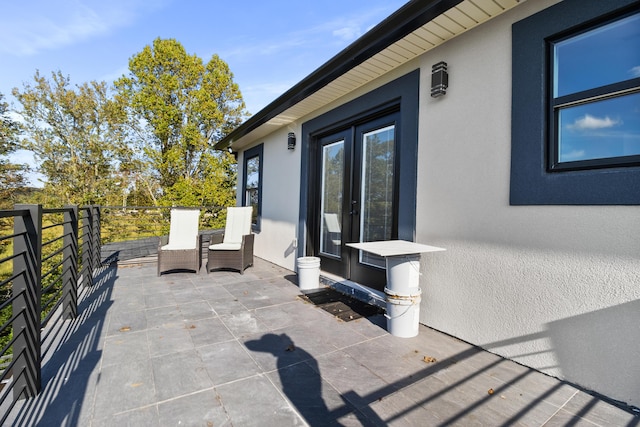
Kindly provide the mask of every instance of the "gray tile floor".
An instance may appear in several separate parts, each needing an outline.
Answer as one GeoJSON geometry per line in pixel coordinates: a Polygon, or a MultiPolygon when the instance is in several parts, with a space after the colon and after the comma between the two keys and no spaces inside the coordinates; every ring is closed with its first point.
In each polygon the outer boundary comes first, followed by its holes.
{"type": "Polygon", "coordinates": [[[80,317],[72,323],[57,352],[46,362],[43,372],[43,393],[13,409],[9,425],[74,426],[316,426],[333,425],[356,426],[470,426],[627,426],[638,425],[640,418],[562,382],[496,356],[423,326],[417,338],[396,338],[385,332],[383,316],[344,322],[300,299],[293,273],[256,258],[256,264],[242,275],[232,272],[174,273],[156,277],[154,264],[105,267],[97,283],[83,294],[80,317]]]}

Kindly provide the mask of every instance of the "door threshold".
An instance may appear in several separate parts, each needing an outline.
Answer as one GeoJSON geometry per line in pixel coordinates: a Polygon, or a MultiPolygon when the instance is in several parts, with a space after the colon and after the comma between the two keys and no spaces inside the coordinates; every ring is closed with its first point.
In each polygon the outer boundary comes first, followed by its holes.
{"type": "Polygon", "coordinates": [[[350,295],[359,300],[368,304],[377,306],[386,310],[386,301],[384,293],[366,286],[327,272],[321,270],[320,275],[320,282],[324,285],[332,288],[339,292],[350,295]]]}

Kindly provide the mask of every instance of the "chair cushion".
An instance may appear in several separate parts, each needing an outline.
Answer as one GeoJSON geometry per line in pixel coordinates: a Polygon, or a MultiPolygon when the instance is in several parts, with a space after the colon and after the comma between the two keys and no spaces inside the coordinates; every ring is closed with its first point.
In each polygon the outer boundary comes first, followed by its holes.
{"type": "Polygon", "coordinates": [[[241,249],[241,243],[227,243],[223,242],[218,244],[210,245],[209,248],[211,250],[221,250],[232,251],[236,251],[241,249]]]}
{"type": "Polygon", "coordinates": [[[242,236],[247,235],[251,233],[251,226],[252,206],[246,207],[228,207],[224,237],[223,243],[233,243],[240,244],[242,241],[242,236]]]}
{"type": "Polygon", "coordinates": [[[171,221],[170,226],[169,241],[167,245],[161,248],[165,250],[172,250],[195,249],[197,245],[197,238],[199,227],[199,217],[200,213],[199,209],[171,209],[171,221]]]}

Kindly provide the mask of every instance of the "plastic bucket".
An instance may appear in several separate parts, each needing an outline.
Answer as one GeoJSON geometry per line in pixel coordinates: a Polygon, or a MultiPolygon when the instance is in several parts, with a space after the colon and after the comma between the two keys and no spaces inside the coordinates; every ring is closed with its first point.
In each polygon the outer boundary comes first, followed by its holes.
{"type": "Polygon", "coordinates": [[[387,287],[392,293],[402,295],[414,295],[419,292],[420,268],[420,254],[409,254],[411,255],[394,256],[386,257],[386,265],[387,287]]]}
{"type": "Polygon", "coordinates": [[[320,270],[320,258],[316,257],[301,257],[297,259],[298,277],[298,282],[300,290],[308,290],[320,288],[319,278],[320,270]]]}
{"type": "Polygon", "coordinates": [[[414,337],[418,335],[419,325],[419,313],[421,298],[421,292],[419,288],[416,294],[408,295],[401,295],[394,293],[390,293],[385,287],[386,297],[386,311],[385,316],[387,320],[387,329],[390,334],[394,336],[406,338],[414,337]]]}

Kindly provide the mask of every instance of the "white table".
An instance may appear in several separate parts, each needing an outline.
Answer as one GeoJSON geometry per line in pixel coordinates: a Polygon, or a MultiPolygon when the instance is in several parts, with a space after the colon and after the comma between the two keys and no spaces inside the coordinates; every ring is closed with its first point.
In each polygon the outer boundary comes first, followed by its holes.
{"type": "Polygon", "coordinates": [[[380,241],[357,243],[348,243],[345,245],[384,257],[388,257],[417,254],[431,252],[445,251],[446,249],[403,240],[391,240],[387,241],[380,241]]]}
{"type": "Polygon", "coordinates": [[[419,292],[420,260],[420,254],[433,252],[446,251],[442,248],[403,240],[391,240],[387,241],[380,241],[357,243],[347,243],[346,245],[350,247],[368,252],[384,257],[386,261],[387,285],[384,292],[399,295],[411,295],[419,292]]]}
{"type": "Polygon", "coordinates": [[[421,296],[420,283],[420,254],[430,252],[440,252],[446,249],[403,240],[386,240],[384,241],[357,243],[346,243],[347,246],[384,257],[387,264],[387,285],[384,289],[387,302],[387,329],[391,335],[406,338],[414,337],[418,334],[421,296]]]}
{"type": "Polygon", "coordinates": [[[420,265],[420,253],[446,251],[442,248],[401,240],[391,240],[389,241],[381,241],[358,243],[346,243],[347,246],[375,254],[384,257],[386,261],[387,286],[385,288],[387,307],[387,329],[392,335],[402,337],[412,337],[418,335],[419,323],[419,307],[421,299],[421,291],[419,287],[420,265]]]}

